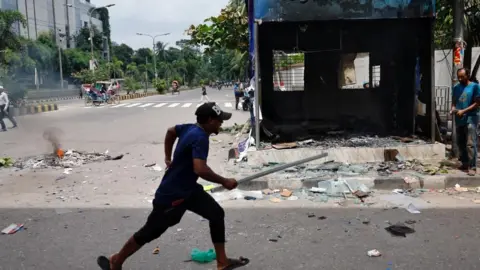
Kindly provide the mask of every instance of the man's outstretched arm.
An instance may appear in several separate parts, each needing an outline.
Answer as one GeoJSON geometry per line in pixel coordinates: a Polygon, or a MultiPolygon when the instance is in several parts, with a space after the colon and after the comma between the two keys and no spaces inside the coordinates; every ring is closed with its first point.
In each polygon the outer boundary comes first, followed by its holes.
{"type": "Polygon", "coordinates": [[[201,178],[211,182],[219,184],[223,186],[227,189],[230,190],[236,188],[238,184],[236,180],[232,178],[225,178],[217,174],[206,164],[206,160],[196,158],[195,157],[193,161],[194,167],[194,172],[201,178]]]}
{"type": "Polygon", "coordinates": [[[165,136],[164,144],[165,158],[165,162],[168,168],[170,166],[171,162],[171,161],[173,146],[177,138],[177,134],[176,129],[175,127],[172,127],[168,129],[165,136]]]}

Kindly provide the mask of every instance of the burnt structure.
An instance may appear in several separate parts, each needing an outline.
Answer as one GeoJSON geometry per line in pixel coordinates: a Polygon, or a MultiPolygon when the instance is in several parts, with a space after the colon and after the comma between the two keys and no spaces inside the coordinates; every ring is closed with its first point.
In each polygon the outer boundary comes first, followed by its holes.
{"type": "Polygon", "coordinates": [[[257,54],[260,64],[260,83],[259,98],[264,122],[269,124],[270,128],[292,140],[311,134],[337,129],[348,130],[354,132],[368,132],[380,135],[410,135],[415,133],[416,123],[417,93],[421,90],[426,106],[426,133],[432,137],[435,121],[431,121],[434,112],[433,85],[434,64],[433,54],[434,0],[254,0],[254,11],[258,26],[257,54]],[[368,55],[367,62],[362,68],[365,75],[358,76],[360,67],[354,66],[360,55],[368,55]]]}

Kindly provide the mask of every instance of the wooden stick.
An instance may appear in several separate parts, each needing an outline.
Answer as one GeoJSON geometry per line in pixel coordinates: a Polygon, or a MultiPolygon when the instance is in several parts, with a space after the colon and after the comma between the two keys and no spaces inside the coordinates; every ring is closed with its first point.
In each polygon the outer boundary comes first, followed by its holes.
{"type": "MultiPolygon", "coordinates": [[[[239,180],[237,180],[238,184],[239,184],[251,181],[258,178],[271,174],[285,169],[308,162],[322,158],[329,156],[326,152],[321,154],[317,155],[296,161],[289,163],[273,167],[273,168],[254,174],[246,177],[239,180]]],[[[217,192],[223,190],[224,188],[223,186],[219,186],[212,189],[211,192],[217,192]]]]}

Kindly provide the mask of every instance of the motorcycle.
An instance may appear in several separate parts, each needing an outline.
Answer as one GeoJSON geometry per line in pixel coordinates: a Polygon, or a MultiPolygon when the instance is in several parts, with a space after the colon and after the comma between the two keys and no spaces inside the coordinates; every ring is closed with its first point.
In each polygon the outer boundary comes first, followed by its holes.
{"type": "Polygon", "coordinates": [[[253,87],[248,87],[243,97],[242,107],[243,111],[249,111],[251,107],[252,106],[253,106],[251,97],[253,97],[254,91],[253,87]]]}

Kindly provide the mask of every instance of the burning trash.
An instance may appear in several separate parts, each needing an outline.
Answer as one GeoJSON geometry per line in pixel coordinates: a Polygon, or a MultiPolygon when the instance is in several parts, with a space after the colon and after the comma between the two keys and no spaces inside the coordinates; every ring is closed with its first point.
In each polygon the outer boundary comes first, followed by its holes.
{"type": "Polygon", "coordinates": [[[124,155],[115,156],[105,155],[107,154],[92,152],[94,153],[73,150],[69,150],[66,152],[62,151],[58,151],[54,154],[49,154],[32,157],[27,158],[18,160],[14,165],[16,167],[22,169],[31,169],[54,168],[69,168],[78,167],[90,163],[121,159],[124,155]]]}
{"type": "Polygon", "coordinates": [[[31,169],[54,168],[69,168],[78,167],[90,163],[112,160],[118,160],[123,158],[123,155],[115,156],[111,156],[106,153],[88,152],[70,150],[66,151],[61,147],[60,138],[63,133],[62,131],[56,128],[48,128],[43,135],[44,139],[48,141],[52,146],[52,153],[17,160],[14,164],[15,167],[21,169],[31,169]]]}

